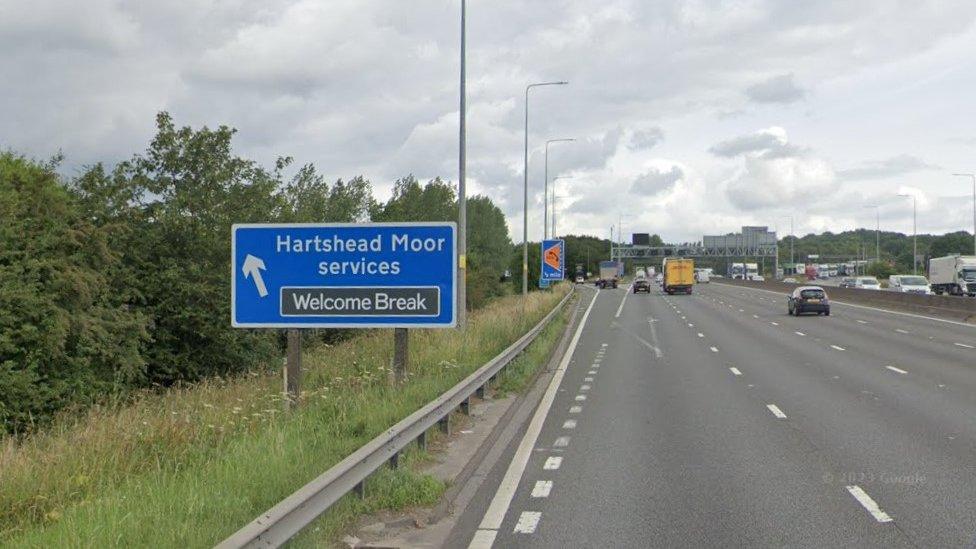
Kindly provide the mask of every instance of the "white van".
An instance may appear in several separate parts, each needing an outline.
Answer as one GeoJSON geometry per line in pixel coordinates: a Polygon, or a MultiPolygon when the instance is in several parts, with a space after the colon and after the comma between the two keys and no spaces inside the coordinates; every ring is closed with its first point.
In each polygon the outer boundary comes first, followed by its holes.
{"type": "Polygon", "coordinates": [[[710,276],[708,270],[704,269],[696,269],[694,273],[695,283],[710,283],[710,276]]]}
{"type": "Polygon", "coordinates": [[[905,293],[925,294],[926,295],[933,294],[928,281],[925,277],[916,275],[893,275],[889,277],[889,290],[905,293]]]}
{"type": "Polygon", "coordinates": [[[880,290],[881,288],[879,281],[875,277],[871,276],[861,276],[854,279],[854,288],[863,289],[876,290],[880,290]]]}

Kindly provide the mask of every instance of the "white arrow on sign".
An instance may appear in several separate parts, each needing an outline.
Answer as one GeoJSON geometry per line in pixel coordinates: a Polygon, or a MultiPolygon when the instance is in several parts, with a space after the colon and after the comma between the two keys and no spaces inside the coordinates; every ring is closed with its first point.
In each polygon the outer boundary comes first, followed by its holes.
{"type": "Polygon", "coordinates": [[[268,293],[260,271],[266,269],[265,263],[259,258],[252,255],[248,254],[244,261],[242,269],[245,278],[249,277],[253,279],[260,297],[266,297],[268,293]]]}

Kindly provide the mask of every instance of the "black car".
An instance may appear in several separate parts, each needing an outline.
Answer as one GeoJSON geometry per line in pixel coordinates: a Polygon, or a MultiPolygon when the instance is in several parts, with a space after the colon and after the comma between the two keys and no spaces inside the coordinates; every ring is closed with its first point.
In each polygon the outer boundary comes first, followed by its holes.
{"type": "Polygon", "coordinates": [[[822,287],[816,286],[803,286],[795,289],[792,293],[788,295],[788,314],[798,316],[803,313],[807,312],[821,314],[828,316],[830,315],[830,308],[828,296],[822,287]]]}
{"type": "Polygon", "coordinates": [[[633,291],[635,294],[639,292],[643,292],[650,293],[650,284],[647,278],[643,277],[638,277],[634,279],[633,287],[633,291]]]}
{"type": "Polygon", "coordinates": [[[839,284],[839,287],[844,288],[855,288],[856,286],[855,278],[850,277],[842,278],[839,284]]]}

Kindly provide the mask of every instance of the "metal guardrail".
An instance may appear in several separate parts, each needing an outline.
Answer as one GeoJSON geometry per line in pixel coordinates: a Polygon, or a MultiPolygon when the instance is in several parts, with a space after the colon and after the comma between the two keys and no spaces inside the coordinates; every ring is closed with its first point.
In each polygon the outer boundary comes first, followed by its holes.
{"type": "Polygon", "coordinates": [[[313,521],[349,492],[355,490],[362,492],[366,478],[387,463],[397,467],[401,450],[414,441],[425,446],[427,430],[437,424],[445,426],[450,414],[457,408],[467,411],[470,398],[474,394],[482,395],[489,382],[533,341],[563,307],[574,293],[573,288],[536,326],[483,366],[439,397],[404,419],[262,514],[216,546],[221,549],[248,547],[277,547],[282,545],[313,521]]]}

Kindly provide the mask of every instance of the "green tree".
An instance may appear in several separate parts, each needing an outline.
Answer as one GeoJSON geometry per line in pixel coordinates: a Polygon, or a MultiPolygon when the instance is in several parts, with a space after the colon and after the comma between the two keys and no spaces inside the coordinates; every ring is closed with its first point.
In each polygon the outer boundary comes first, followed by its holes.
{"type": "Polygon", "coordinates": [[[457,219],[456,191],[452,185],[436,178],[421,186],[414,176],[410,175],[395,182],[392,197],[384,204],[372,207],[372,220],[377,221],[451,221],[457,219]]]}
{"type": "Polygon", "coordinates": [[[487,196],[476,196],[467,199],[467,297],[468,307],[472,309],[480,308],[493,298],[505,294],[508,288],[501,282],[501,278],[508,266],[512,243],[509,237],[507,225],[503,213],[487,196]]]}
{"type": "Polygon", "coordinates": [[[139,352],[148,338],[146,318],[139,312],[129,309],[112,287],[111,274],[120,261],[119,250],[111,246],[108,231],[92,223],[49,165],[43,165],[9,153],[0,153],[0,423],[7,432],[20,432],[51,419],[61,408],[89,404],[103,395],[143,380],[146,365],[139,352]]]}
{"type": "Polygon", "coordinates": [[[229,322],[230,263],[230,230],[232,223],[278,221],[291,211],[279,192],[282,170],[290,160],[281,158],[272,171],[231,153],[234,130],[223,126],[216,129],[177,128],[166,112],[157,115],[157,133],[146,151],[118,165],[110,176],[97,166],[81,176],[75,187],[90,216],[105,227],[122,227],[111,232],[113,249],[121,251],[125,271],[117,278],[118,292],[132,301],[128,305],[150,317],[153,344],[145,349],[148,382],[162,384],[241,372],[268,365],[279,349],[273,332],[232,329],[229,322]]]}
{"type": "Polygon", "coordinates": [[[950,233],[934,238],[929,249],[929,257],[943,257],[953,254],[969,255],[973,253],[973,234],[963,231],[950,233]]]}

